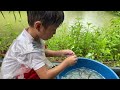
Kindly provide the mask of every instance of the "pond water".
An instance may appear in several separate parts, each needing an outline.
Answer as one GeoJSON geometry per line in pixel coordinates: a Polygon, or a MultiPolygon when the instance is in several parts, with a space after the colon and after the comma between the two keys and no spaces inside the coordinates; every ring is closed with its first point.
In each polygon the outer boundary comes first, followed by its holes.
{"type": "Polygon", "coordinates": [[[111,13],[107,11],[66,11],[64,12],[65,14],[65,21],[63,22],[70,24],[68,25],[72,25],[74,22],[76,17],[77,18],[81,18],[81,20],[84,26],[85,24],[86,26],[87,21],[89,23],[93,23],[91,24],[98,27],[99,25],[100,27],[106,25],[108,25],[111,19],[119,16],[114,15],[111,13]]]}
{"type": "MultiPolygon", "coordinates": [[[[85,25],[86,25],[87,22],[91,23],[96,26],[101,26],[109,24],[109,22],[112,18],[117,17],[119,16],[114,15],[108,11],[64,11],[65,15],[65,20],[63,21],[69,25],[72,25],[74,22],[76,18],[81,18],[81,20],[84,26],[85,25]]],[[[16,30],[17,27],[18,31],[20,31],[20,30],[28,25],[27,23],[27,19],[26,15],[27,16],[25,11],[21,11],[21,19],[19,14],[18,11],[15,11],[16,19],[16,23],[15,20],[13,13],[9,13],[8,11],[3,11],[5,18],[6,18],[8,19],[4,19],[2,15],[0,13],[0,20],[1,20],[0,24],[1,24],[0,28],[2,29],[3,27],[7,27],[5,26],[7,23],[7,26],[10,26],[14,29],[16,30]]]]}

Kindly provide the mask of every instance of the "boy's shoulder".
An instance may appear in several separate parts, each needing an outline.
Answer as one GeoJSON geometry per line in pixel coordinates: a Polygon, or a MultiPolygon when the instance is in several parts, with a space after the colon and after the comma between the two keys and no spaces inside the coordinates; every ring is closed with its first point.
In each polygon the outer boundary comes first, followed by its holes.
{"type": "Polygon", "coordinates": [[[23,32],[14,40],[13,45],[14,46],[16,47],[14,48],[19,48],[24,50],[29,49],[33,47],[32,44],[32,39],[30,38],[29,37],[23,29],[23,32]]]}
{"type": "Polygon", "coordinates": [[[24,29],[21,33],[17,38],[17,40],[24,42],[24,41],[28,41],[32,40],[32,36],[30,36],[28,32],[24,29]]]}

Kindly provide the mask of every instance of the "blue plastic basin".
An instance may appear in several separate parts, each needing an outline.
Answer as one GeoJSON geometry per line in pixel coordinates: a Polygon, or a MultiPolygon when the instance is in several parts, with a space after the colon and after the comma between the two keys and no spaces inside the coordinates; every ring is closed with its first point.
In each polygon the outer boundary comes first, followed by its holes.
{"type": "Polygon", "coordinates": [[[85,58],[80,58],[79,56],[77,63],[73,66],[71,66],[67,68],[63,71],[55,78],[60,79],[62,78],[60,77],[62,77],[69,71],[73,69],[82,68],[80,67],[85,67],[96,71],[102,75],[105,79],[119,79],[118,75],[110,68],[107,66],[95,60],[93,60],[85,58]]]}

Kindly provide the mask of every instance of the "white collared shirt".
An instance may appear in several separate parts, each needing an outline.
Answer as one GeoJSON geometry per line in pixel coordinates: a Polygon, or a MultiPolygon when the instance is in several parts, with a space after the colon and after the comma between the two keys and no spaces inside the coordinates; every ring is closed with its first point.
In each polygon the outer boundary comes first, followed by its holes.
{"type": "Polygon", "coordinates": [[[32,36],[24,29],[22,33],[15,39],[9,48],[3,60],[3,62],[1,68],[2,78],[5,79],[11,79],[19,75],[19,78],[24,78],[24,75],[23,74],[30,71],[32,69],[36,70],[42,67],[42,66],[47,65],[48,67],[52,67],[52,63],[49,61],[47,59],[45,55],[43,40],[41,38],[39,43],[35,41],[34,40],[32,36]]]}

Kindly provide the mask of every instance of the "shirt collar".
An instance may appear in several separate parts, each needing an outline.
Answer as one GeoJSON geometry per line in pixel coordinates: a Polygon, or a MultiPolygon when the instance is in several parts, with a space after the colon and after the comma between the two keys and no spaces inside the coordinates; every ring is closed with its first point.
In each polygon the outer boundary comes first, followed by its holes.
{"type": "Polygon", "coordinates": [[[24,29],[23,32],[32,42],[34,39],[27,31],[28,30],[24,29]]]}

